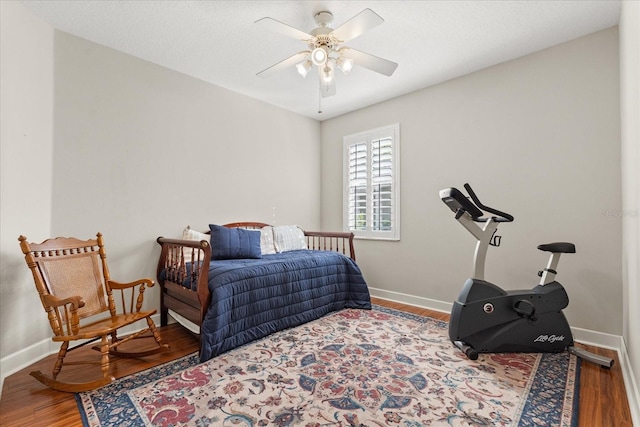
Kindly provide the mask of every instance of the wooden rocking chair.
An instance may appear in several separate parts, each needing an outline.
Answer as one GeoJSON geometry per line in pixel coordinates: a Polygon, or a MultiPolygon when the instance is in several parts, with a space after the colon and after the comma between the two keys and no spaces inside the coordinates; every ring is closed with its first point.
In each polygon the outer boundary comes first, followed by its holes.
{"type": "Polygon", "coordinates": [[[137,358],[164,351],[169,345],[162,344],[161,337],[151,317],[157,310],[141,311],[145,287],[152,287],[155,283],[149,279],[142,279],[129,283],[118,283],[110,279],[102,234],[98,233],[97,238],[85,241],[74,238],[61,238],[49,239],[39,244],[27,242],[26,236],[19,236],[20,246],[31,271],[44,308],[54,335],[52,340],[61,344],[51,377],[37,370],[29,374],[52,389],[68,392],[77,392],[90,390],[111,383],[115,378],[109,374],[109,355],[137,358]],[[101,364],[102,379],[80,383],[61,382],[56,379],[61,370],[67,352],[100,339],[100,345],[93,348],[102,353],[101,362],[81,361],[67,362],[66,365],[92,363],[101,364]],[[135,338],[151,338],[155,339],[155,345],[151,350],[135,352],[118,351],[118,346],[135,338]],[[147,328],[121,339],[117,335],[118,329],[144,319],[147,323],[147,328]],[[119,293],[120,313],[116,313],[116,305],[113,295],[114,290],[119,293]],[[96,316],[96,320],[81,325],[79,321],[90,316],[96,316]],[[69,349],[69,343],[78,340],[78,345],[69,349]]]}

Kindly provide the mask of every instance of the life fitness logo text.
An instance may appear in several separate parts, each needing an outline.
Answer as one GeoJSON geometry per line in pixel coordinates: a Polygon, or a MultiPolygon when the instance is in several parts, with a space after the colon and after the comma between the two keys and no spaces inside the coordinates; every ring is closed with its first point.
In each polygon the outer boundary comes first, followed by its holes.
{"type": "Polygon", "coordinates": [[[565,340],[565,337],[561,335],[560,336],[554,335],[539,335],[533,342],[548,343],[561,342],[565,340]]]}

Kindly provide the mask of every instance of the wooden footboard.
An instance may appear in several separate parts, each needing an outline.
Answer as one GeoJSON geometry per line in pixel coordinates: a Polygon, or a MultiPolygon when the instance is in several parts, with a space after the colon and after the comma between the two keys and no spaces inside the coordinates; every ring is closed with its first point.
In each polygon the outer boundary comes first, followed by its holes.
{"type": "MultiPolygon", "coordinates": [[[[160,311],[161,315],[161,325],[166,325],[168,320],[168,310],[172,310],[200,327],[211,301],[211,297],[208,287],[208,270],[211,257],[211,246],[207,240],[197,241],[158,237],[157,242],[162,247],[157,269],[157,280],[162,290],[160,311]],[[192,265],[196,264],[197,268],[191,269],[192,265]],[[193,263],[189,264],[192,259],[193,263]]],[[[310,250],[321,250],[338,252],[349,257],[355,261],[355,252],[353,242],[354,234],[349,232],[320,232],[304,231],[307,245],[310,250]]],[[[224,225],[231,228],[260,229],[270,224],[256,222],[237,222],[224,225]]]]}
{"type": "Polygon", "coordinates": [[[208,267],[211,255],[210,243],[204,240],[196,241],[158,237],[157,241],[161,246],[161,252],[157,268],[157,279],[161,287],[161,325],[166,325],[168,320],[167,315],[169,308],[197,325],[201,324],[204,313],[201,312],[201,307],[207,307],[209,304],[201,304],[202,298],[206,301],[210,296],[208,290],[208,267]],[[199,289],[205,289],[204,295],[200,296],[199,289]],[[191,266],[185,261],[193,260],[191,266]],[[199,266],[198,268],[190,268],[194,265],[199,266]]]}

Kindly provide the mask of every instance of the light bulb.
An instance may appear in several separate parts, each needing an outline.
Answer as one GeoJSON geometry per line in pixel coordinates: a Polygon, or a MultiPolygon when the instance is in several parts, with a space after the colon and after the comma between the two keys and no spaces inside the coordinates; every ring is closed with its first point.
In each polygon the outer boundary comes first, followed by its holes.
{"type": "Polygon", "coordinates": [[[347,58],[343,56],[341,56],[337,61],[337,65],[342,71],[345,75],[349,74],[349,73],[353,67],[354,62],[351,58],[347,58]]]}
{"type": "Polygon", "coordinates": [[[327,60],[328,56],[326,51],[322,48],[318,47],[313,50],[311,54],[311,59],[314,65],[319,66],[321,66],[325,64],[327,60]]]}
{"type": "Polygon", "coordinates": [[[302,77],[305,78],[312,67],[312,63],[310,60],[306,60],[296,65],[297,70],[302,77]]]}
{"type": "Polygon", "coordinates": [[[330,84],[333,80],[334,75],[333,72],[333,68],[328,65],[330,64],[327,64],[322,70],[321,76],[322,80],[325,84],[330,84]]]}

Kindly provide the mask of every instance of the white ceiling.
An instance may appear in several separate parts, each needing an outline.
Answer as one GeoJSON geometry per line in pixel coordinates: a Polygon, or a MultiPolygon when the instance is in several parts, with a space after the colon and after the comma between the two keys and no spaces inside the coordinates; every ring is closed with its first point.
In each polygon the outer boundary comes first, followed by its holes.
{"type": "Polygon", "coordinates": [[[234,91],[318,120],[323,120],[432,85],[594,32],[617,25],[620,11],[620,0],[589,1],[548,0],[390,1],[234,1],[142,0],[129,1],[109,0],[58,0],[36,1],[24,0],[23,4],[55,28],[234,91]],[[399,63],[398,68],[390,78],[357,66],[346,76],[336,72],[337,95],[322,99],[323,114],[319,114],[319,88],[317,76],[310,74],[304,80],[293,67],[267,79],[256,76],[258,72],[306,48],[304,43],[278,34],[261,31],[253,22],[267,16],[307,32],[316,27],[313,17],[318,11],[329,10],[334,16],[333,29],[366,8],[370,8],[384,19],[383,23],[344,45],[399,63]]]}

